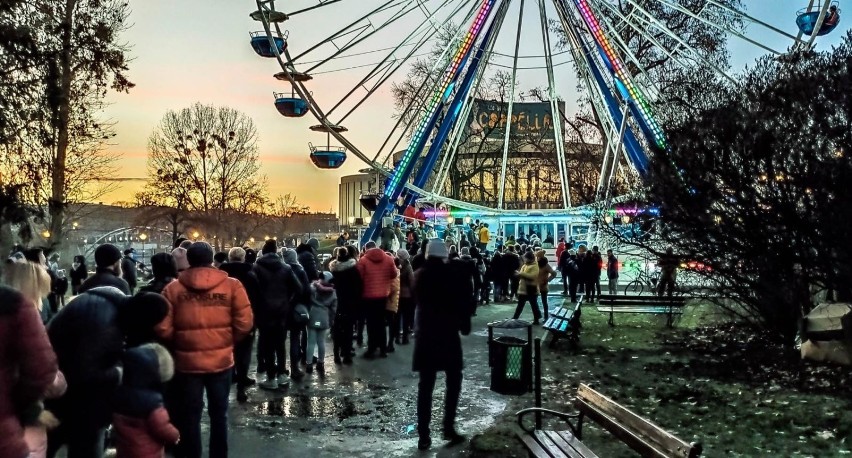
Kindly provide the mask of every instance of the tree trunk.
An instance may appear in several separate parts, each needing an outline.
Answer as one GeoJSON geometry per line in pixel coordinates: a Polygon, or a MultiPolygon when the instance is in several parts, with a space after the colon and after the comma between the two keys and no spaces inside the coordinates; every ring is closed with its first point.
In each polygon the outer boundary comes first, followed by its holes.
{"type": "Polygon", "coordinates": [[[69,142],[70,107],[71,99],[70,94],[73,77],[71,59],[74,10],[76,6],[76,0],[66,0],[64,14],[61,25],[62,43],[59,58],[60,63],[59,82],[60,89],[59,94],[55,129],[57,134],[56,152],[53,159],[52,170],[52,190],[49,204],[50,226],[50,241],[53,246],[60,245],[63,241],[64,212],[66,201],[66,161],[69,142]]]}

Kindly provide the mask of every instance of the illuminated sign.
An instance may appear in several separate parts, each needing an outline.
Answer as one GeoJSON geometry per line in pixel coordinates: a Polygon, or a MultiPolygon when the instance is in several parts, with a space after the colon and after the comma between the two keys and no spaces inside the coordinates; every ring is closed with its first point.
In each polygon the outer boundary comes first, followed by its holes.
{"type": "MultiPolygon", "coordinates": [[[[553,117],[550,102],[515,102],[512,107],[511,128],[511,136],[523,136],[532,135],[548,137],[552,138],[554,134],[553,117]]],[[[508,103],[477,99],[474,103],[469,124],[470,129],[475,132],[480,131],[485,132],[488,138],[503,139],[505,135],[505,130],[508,114],[508,103]]],[[[560,111],[564,112],[564,102],[560,101],[558,105],[560,111]]]]}

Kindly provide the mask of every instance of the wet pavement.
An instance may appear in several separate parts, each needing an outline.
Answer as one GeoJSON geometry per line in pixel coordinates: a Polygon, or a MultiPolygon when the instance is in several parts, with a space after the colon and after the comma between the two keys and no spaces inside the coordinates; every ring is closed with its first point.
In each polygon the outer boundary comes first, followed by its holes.
{"type": "MultiPolygon", "coordinates": [[[[360,357],[361,349],[352,366],[334,366],[331,355],[331,343],[327,342],[326,374],[323,378],[314,373],[280,391],[268,391],[253,387],[249,391],[249,402],[238,404],[232,390],[230,417],[230,455],[241,457],[331,456],[386,457],[427,456],[450,457],[467,455],[467,443],[451,448],[444,447],[440,439],[444,389],[443,376],[439,375],[434,397],[432,429],[433,447],[428,453],[417,451],[416,414],[417,374],[411,371],[412,344],[400,346],[385,359],[366,360],[360,357]]],[[[458,430],[469,437],[481,432],[491,425],[494,417],[506,408],[506,398],[489,390],[490,370],[488,366],[487,337],[487,322],[511,317],[515,304],[481,306],[473,320],[473,333],[463,339],[465,366],[463,387],[457,422],[458,430]]],[[[208,430],[205,419],[204,430],[206,447],[208,430]]],[[[522,318],[532,319],[528,309],[522,318]]],[[[537,326],[536,334],[542,333],[537,326]]]]}

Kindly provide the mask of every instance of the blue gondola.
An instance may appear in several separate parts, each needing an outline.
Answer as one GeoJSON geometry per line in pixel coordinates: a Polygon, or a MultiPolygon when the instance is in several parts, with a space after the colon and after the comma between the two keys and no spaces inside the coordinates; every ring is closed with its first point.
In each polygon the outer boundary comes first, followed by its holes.
{"type": "MultiPolygon", "coordinates": [[[[802,8],[797,14],[796,24],[801,32],[806,35],[812,35],[819,19],[820,11],[812,11],[808,12],[802,8]]],[[[833,2],[819,27],[817,35],[820,36],[825,35],[833,31],[839,23],[841,10],[837,7],[837,2],[833,2]]]]}
{"type": "MultiPolygon", "coordinates": [[[[276,57],[275,49],[270,45],[269,36],[263,31],[258,32],[250,32],[251,44],[252,47],[257,54],[263,57],[272,58],[276,57]]],[[[283,54],[287,47],[287,32],[283,35],[274,36],[273,40],[277,48],[279,54],[283,54]]]]}
{"type": "Polygon", "coordinates": [[[346,160],[346,149],[343,147],[323,146],[318,148],[309,143],[311,161],[319,168],[324,169],[335,169],[340,167],[346,160]]]}
{"type": "Polygon", "coordinates": [[[280,114],[286,117],[303,117],[308,111],[308,105],[307,101],[298,97],[294,94],[274,93],[275,99],[275,105],[280,114]]]}

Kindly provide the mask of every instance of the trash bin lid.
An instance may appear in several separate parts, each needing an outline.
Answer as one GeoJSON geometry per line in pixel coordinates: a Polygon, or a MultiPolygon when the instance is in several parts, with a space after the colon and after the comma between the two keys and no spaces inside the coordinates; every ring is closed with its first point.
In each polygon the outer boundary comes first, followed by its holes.
{"type": "Polygon", "coordinates": [[[504,319],[506,320],[495,321],[487,324],[488,328],[509,329],[519,329],[528,328],[533,325],[529,322],[524,320],[516,319],[504,319]]]}
{"type": "Polygon", "coordinates": [[[499,336],[492,341],[495,342],[506,345],[511,346],[524,346],[528,343],[526,340],[511,336],[499,336]]]}

